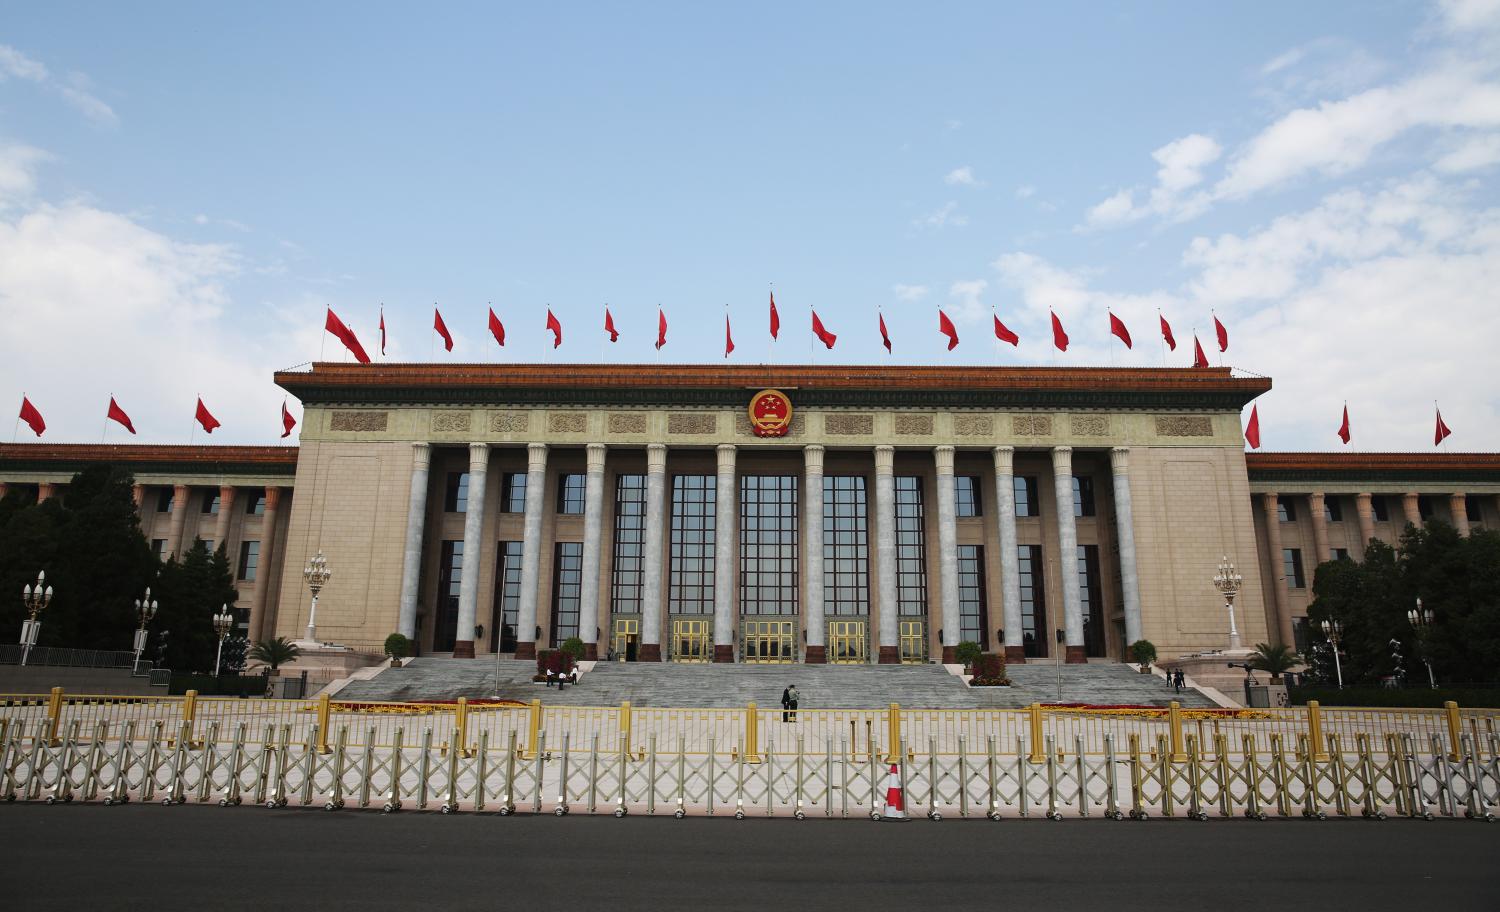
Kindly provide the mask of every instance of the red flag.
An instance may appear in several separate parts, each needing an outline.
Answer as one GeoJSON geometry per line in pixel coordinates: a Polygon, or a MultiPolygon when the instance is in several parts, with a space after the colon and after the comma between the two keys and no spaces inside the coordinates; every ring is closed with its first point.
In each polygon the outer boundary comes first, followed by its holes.
{"type": "Polygon", "coordinates": [[[327,311],[325,330],[338,338],[360,363],[369,364],[370,359],[355,335],[337,316],[329,307],[327,311]]]}
{"type": "Polygon", "coordinates": [[[383,357],[386,352],[386,327],[383,315],[383,304],[380,311],[379,329],[380,333],[380,350],[383,357]]]}
{"type": "Polygon", "coordinates": [[[1247,442],[1252,449],[1257,449],[1261,446],[1259,424],[1257,407],[1252,404],[1252,411],[1245,429],[1244,435],[1247,442]]]}
{"type": "Polygon", "coordinates": [[[205,431],[205,433],[210,433],[222,424],[208,411],[200,396],[197,402],[197,406],[195,412],[195,418],[205,431]]]}
{"type": "Polygon", "coordinates": [[[560,346],[562,339],[562,328],[560,322],[551,311],[549,306],[547,312],[546,329],[554,333],[554,349],[560,346]]]}
{"type": "Polygon", "coordinates": [[[1337,434],[1344,444],[1348,444],[1351,438],[1349,414],[1348,415],[1347,403],[1343,408],[1342,422],[1337,434]]]}
{"type": "Polygon", "coordinates": [[[435,307],[434,330],[442,337],[445,343],[445,349],[451,352],[453,348],[453,340],[441,316],[440,311],[435,307]]]}
{"type": "Polygon", "coordinates": [[[1061,323],[1055,312],[1051,312],[1051,322],[1055,348],[1061,351],[1066,351],[1069,343],[1069,338],[1065,332],[1061,323]]]}
{"type": "Polygon", "coordinates": [[[780,322],[776,306],[774,300],[774,292],[770,292],[770,296],[769,319],[770,333],[773,339],[778,337],[780,322]]]}
{"type": "Polygon", "coordinates": [[[111,397],[107,414],[107,418],[115,421],[123,426],[132,434],[136,433],[130,418],[118,404],[113,397],[111,397]]]}
{"type": "Polygon", "coordinates": [[[490,307],[488,318],[488,328],[500,347],[505,346],[505,331],[503,325],[491,307],[490,307]]]}
{"type": "Polygon", "coordinates": [[[1436,423],[1434,445],[1439,445],[1447,437],[1451,435],[1451,430],[1443,421],[1440,410],[1436,410],[1436,423]]]}
{"type": "Polygon", "coordinates": [[[958,335],[955,327],[950,318],[939,308],[939,331],[950,338],[946,349],[950,351],[958,345],[959,341],[958,335]]]}
{"type": "Polygon", "coordinates": [[[1206,368],[1210,366],[1205,353],[1195,333],[1194,334],[1194,349],[1195,351],[1193,368],[1206,368]]]}
{"type": "Polygon", "coordinates": [[[1009,329],[999,320],[998,315],[994,315],[994,332],[997,339],[1001,341],[1010,343],[1014,346],[1018,346],[1019,338],[1016,334],[1009,329]]]}
{"type": "Polygon", "coordinates": [[[1159,314],[1160,328],[1164,340],[1171,351],[1175,351],[1175,340],[1170,326],[1165,317],[1159,314]]]}
{"type": "Polygon", "coordinates": [[[284,430],[281,436],[284,439],[290,435],[297,422],[288,410],[285,401],[282,407],[282,421],[284,430]]]}
{"type": "Polygon", "coordinates": [[[18,418],[27,423],[37,437],[41,436],[47,427],[41,414],[24,394],[23,400],[18,418]]]}
{"type": "Polygon", "coordinates": [[[1227,351],[1228,341],[1228,335],[1227,330],[1220,320],[1214,315],[1214,322],[1219,351],[1222,353],[1227,351]]]}
{"type": "Polygon", "coordinates": [[[1111,311],[1109,314],[1111,333],[1122,341],[1128,349],[1133,347],[1130,335],[1124,323],[1116,316],[1111,311]]]}
{"type": "Polygon", "coordinates": [[[834,346],[836,341],[837,336],[827,330],[814,309],[812,312],[812,331],[825,346],[826,348],[831,350],[834,346]]]}
{"type": "Polygon", "coordinates": [[[725,348],[724,355],[726,358],[734,351],[735,347],[732,337],[729,315],[726,312],[725,321],[725,348]]]}
{"type": "Polygon", "coordinates": [[[654,347],[658,350],[665,345],[668,325],[663,311],[659,306],[658,337],[654,347]]]}
{"type": "Polygon", "coordinates": [[[610,336],[609,341],[612,343],[617,342],[619,333],[616,329],[611,313],[608,307],[606,306],[604,329],[610,336]]]}
{"type": "Polygon", "coordinates": [[[883,312],[879,316],[879,328],[881,335],[883,344],[889,354],[892,352],[892,345],[883,316],[883,312]]]}

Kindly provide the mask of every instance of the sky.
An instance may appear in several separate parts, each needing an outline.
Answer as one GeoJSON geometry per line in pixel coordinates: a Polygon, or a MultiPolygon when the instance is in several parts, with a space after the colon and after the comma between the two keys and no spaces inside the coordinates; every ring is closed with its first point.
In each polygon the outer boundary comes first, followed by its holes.
{"type": "Polygon", "coordinates": [[[1214,362],[1274,379],[1257,403],[1265,450],[1432,451],[1435,403],[1454,433],[1445,450],[1500,450],[1500,306],[1500,0],[1197,3],[1173,2],[710,4],[90,3],[7,4],[0,21],[0,407],[17,411],[24,392],[46,417],[51,442],[276,443],[282,426],[273,370],[349,356],[321,327],[330,306],[375,354],[383,304],[390,361],[723,363],[723,317],[732,320],[736,362],[1189,366],[1195,329],[1214,362]],[[191,421],[198,395],[223,424],[209,439],[191,421]],[[103,420],[110,395],[133,417],[137,437],[103,420]],[[810,335],[811,307],[839,338],[830,352],[810,335]],[[767,292],[774,288],[784,328],[773,345],[767,331],[767,292]],[[449,354],[431,331],[435,304],[456,339],[449,354]],[[1022,338],[1017,348],[995,342],[992,311],[1022,338]],[[1073,339],[1066,353],[1052,348],[1050,311],[1073,339]],[[549,305],[565,327],[555,352],[543,323],[549,305]],[[503,350],[487,334],[488,306],[507,327],[503,350]],[[1132,350],[1110,337],[1110,312],[1130,327],[1132,350]],[[1158,310],[1171,322],[1178,346],[1166,352],[1157,329],[1158,310]],[[938,333],[939,307],[956,323],[959,346],[938,333]],[[1347,401],[1353,437],[1347,448],[1334,436],[1347,401]],[[607,303],[622,336],[610,345],[601,327],[607,303]],[[667,345],[655,350],[657,308],[669,321],[667,345]],[[1230,330],[1227,353],[1213,342],[1214,315],[1230,330]],[[880,346],[878,313],[890,327],[894,353],[880,346]]]}

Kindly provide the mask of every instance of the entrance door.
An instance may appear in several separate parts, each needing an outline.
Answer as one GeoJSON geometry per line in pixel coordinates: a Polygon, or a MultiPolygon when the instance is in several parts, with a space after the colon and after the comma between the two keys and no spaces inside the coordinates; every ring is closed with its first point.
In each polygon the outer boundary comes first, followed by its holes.
{"type": "Polygon", "coordinates": [[[899,626],[899,647],[900,661],[905,664],[924,664],[927,659],[927,635],[924,621],[900,621],[899,626]]]}
{"type": "Polygon", "coordinates": [[[795,627],[793,621],[742,621],[743,639],[742,658],[746,663],[790,663],[795,661],[795,627]]]}
{"type": "Polygon", "coordinates": [[[615,659],[626,661],[636,661],[641,638],[639,618],[616,618],[613,626],[612,649],[615,659]]]}
{"type": "Polygon", "coordinates": [[[689,663],[701,663],[710,661],[711,652],[709,640],[710,636],[709,622],[701,619],[679,619],[672,619],[671,657],[673,661],[689,663]]]}
{"type": "Polygon", "coordinates": [[[862,620],[834,620],[828,622],[827,641],[827,662],[837,664],[860,664],[868,662],[867,621],[862,620]]]}

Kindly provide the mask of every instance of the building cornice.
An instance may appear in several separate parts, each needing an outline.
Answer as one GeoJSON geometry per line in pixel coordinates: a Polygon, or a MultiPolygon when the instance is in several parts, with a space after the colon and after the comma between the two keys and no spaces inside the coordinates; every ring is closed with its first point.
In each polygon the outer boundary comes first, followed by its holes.
{"type": "Polygon", "coordinates": [[[1246,453],[1247,472],[1251,483],[1307,482],[1332,479],[1357,479],[1369,482],[1392,482],[1412,480],[1452,482],[1479,482],[1492,484],[1500,482],[1500,453],[1264,453],[1246,453]]]}
{"type": "Polygon", "coordinates": [[[0,471],[76,471],[93,464],[109,464],[125,466],[138,473],[180,473],[214,475],[238,474],[291,476],[295,474],[298,451],[296,446],[230,446],[53,444],[49,443],[0,444],[0,471]]]}

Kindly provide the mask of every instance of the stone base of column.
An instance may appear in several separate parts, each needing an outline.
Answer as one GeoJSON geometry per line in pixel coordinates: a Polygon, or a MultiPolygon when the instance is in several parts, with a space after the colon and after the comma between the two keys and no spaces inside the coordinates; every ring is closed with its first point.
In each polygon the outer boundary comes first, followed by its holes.
{"type": "Polygon", "coordinates": [[[715,644],[713,648],[713,663],[734,663],[733,645],[729,644],[715,644]]]}
{"type": "Polygon", "coordinates": [[[475,658],[474,642],[471,640],[459,640],[454,643],[453,658],[475,658]]]}
{"type": "Polygon", "coordinates": [[[640,645],[637,655],[637,661],[644,662],[658,662],[662,661],[660,644],[649,643],[644,643],[640,645]]]}
{"type": "Polygon", "coordinates": [[[583,660],[588,661],[598,661],[598,647],[597,643],[585,643],[583,660]]]}
{"type": "Polygon", "coordinates": [[[1065,664],[1085,664],[1087,660],[1084,646],[1080,646],[1066,645],[1065,664]]]}
{"type": "Polygon", "coordinates": [[[1016,645],[1005,645],[1004,650],[1005,660],[1007,664],[1026,664],[1026,658],[1024,650],[1024,646],[1016,645]]]}
{"type": "Polygon", "coordinates": [[[956,646],[945,646],[941,647],[941,662],[944,664],[957,664],[956,651],[956,646]]]}
{"type": "Polygon", "coordinates": [[[900,664],[899,648],[895,646],[880,646],[878,653],[878,664],[900,664]]]}
{"type": "Polygon", "coordinates": [[[515,649],[514,657],[518,660],[534,660],[536,657],[536,643],[534,642],[518,642],[515,649]]]}
{"type": "Polygon", "coordinates": [[[804,662],[807,664],[826,664],[826,647],[821,645],[809,645],[805,647],[805,655],[804,662]]]}

